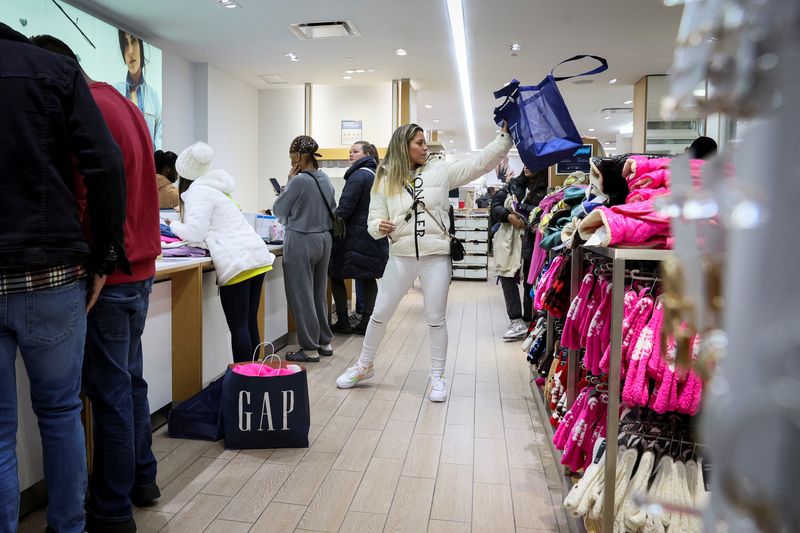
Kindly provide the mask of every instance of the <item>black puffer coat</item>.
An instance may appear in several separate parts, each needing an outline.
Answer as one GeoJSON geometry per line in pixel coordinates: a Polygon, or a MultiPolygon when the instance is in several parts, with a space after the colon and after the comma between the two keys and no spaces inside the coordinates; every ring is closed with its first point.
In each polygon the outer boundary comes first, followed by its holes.
{"type": "Polygon", "coordinates": [[[367,223],[370,201],[370,193],[373,185],[376,162],[373,157],[364,157],[353,164],[344,175],[346,183],[338,203],[335,213],[346,221],[346,237],[344,241],[334,243],[329,266],[330,277],[346,279],[376,279],[382,277],[389,255],[389,244],[386,238],[376,240],[367,232],[367,223]]]}
{"type": "MultiPolygon", "coordinates": [[[[517,210],[526,220],[530,214],[538,205],[547,193],[548,179],[547,171],[535,173],[530,180],[523,174],[508,181],[507,186],[496,193],[491,204],[491,214],[494,222],[507,223],[510,212],[504,206],[508,193],[512,194],[518,205],[517,210]]],[[[524,234],[522,252],[524,258],[529,259],[532,255],[535,236],[535,227],[527,227],[524,234]]]]}

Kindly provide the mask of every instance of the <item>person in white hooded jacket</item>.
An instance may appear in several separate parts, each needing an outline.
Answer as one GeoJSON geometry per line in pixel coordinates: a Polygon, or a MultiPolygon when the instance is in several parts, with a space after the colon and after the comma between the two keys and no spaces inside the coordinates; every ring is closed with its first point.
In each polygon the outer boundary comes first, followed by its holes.
{"type": "Polygon", "coordinates": [[[426,320],[429,328],[431,359],[430,401],[443,402],[448,397],[444,373],[448,339],[446,323],[446,307],[451,273],[450,240],[447,232],[449,224],[449,192],[476,179],[496,166],[512,147],[512,141],[506,126],[493,142],[467,160],[452,162],[437,160],[428,161],[428,149],[422,128],[414,123],[397,128],[391,138],[386,156],[378,168],[371,196],[368,230],[374,239],[389,238],[390,256],[378,294],[374,311],[368,324],[359,361],[336,380],[338,388],[350,388],[373,375],[373,359],[386,331],[387,324],[402,299],[417,277],[421,280],[426,320]]]}
{"type": "Polygon", "coordinates": [[[222,169],[209,169],[214,153],[211,147],[199,141],[185,149],[177,159],[176,169],[181,177],[179,189],[181,193],[181,221],[168,221],[171,231],[184,241],[205,243],[209,249],[216,272],[222,306],[231,335],[232,353],[234,362],[250,361],[260,339],[257,316],[265,274],[270,270],[275,257],[269,251],[265,243],[248,222],[231,196],[236,186],[233,177],[222,169]]]}

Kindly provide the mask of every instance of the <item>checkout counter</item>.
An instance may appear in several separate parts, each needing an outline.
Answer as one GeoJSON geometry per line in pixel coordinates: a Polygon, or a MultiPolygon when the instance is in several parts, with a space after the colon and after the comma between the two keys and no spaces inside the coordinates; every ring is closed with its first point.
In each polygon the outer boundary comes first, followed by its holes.
{"type": "MultiPolygon", "coordinates": [[[[213,264],[209,257],[199,258],[167,258],[157,261],[155,281],[150,299],[146,325],[142,339],[144,363],[144,376],[149,385],[148,398],[152,414],[173,402],[187,399],[223,373],[232,359],[230,336],[221,305],[213,264]]],[[[16,370],[19,422],[16,447],[19,469],[20,489],[23,493],[20,510],[24,513],[31,507],[41,503],[43,472],[41,445],[36,416],[31,408],[29,383],[21,357],[17,357],[16,370]]],[[[284,287],[282,245],[269,245],[270,250],[276,257],[271,270],[266,274],[259,317],[262,340],[272,342],[276,351],[287,345],[289,329],[288,307],[284,287]]]]}

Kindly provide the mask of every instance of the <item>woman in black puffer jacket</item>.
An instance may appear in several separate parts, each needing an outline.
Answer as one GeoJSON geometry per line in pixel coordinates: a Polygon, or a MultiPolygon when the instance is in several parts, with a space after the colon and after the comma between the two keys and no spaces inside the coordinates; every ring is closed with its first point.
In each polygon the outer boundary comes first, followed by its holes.
{"type": "Polygon", "coordinates": [[[364,288],[364,310],[359,324],[355,326],[355,332],[363,334],[373,310],[377,292],[377,279],[382,277],[388,258],[388,239],[375,240],[367,231],[367,223],[370,201],[370,195],[378,162],[377,148],[365,141],[359,141],[352,146],[350,152],[351,166],[344,175],[346,183],[341,195],[335,214],[345,220],[347,229],[345,240],[334,244],[329,267],[329,272],[337,317],[337,321],[332,326],[332,331],[346,333],[352,332],[348,316],[347,293],[344,279],[361,280],[364,288]]]}

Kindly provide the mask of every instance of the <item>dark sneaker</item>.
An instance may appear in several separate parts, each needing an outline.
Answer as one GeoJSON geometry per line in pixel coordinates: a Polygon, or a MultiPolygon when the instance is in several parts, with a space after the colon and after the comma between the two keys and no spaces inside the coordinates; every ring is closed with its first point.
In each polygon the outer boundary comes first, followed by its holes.
{"type": "Polygon", "coordinates": [[[295,352],[287,352],[284,358],[288,361],[295,362],[319,362],[319,356],[315,353],[311,354],[311,352],[307,352],[302,349],[295,352]]]}
{"type": "Polygon", "coordinates": [[[146,507],[154,505],[161,495],[160,488],[154,483],[146,485],[134,487],[130,495],[131,500],[134,506],[139,507],[146,507]]]}
{"type": "Polygon", "coordinates": [[[337,321],[331,325],[331,331],[337,333],[348,334],[352,333],[352,329],[350,321],[346,314],[340,315],[337,312],[337,321]]]}
{"type": "Polygon", "coordinates": [[[87,533],[134,533],[137,531],[136,524],[132,517],[121,519],[98,518],[87,512],[86,519],[86,524],[85,529],[87,533]]]}
{"type": "Polygon", "coordinates": [[[318,353],[320,356],[324,356],[328,357],[333,355],[333,349],[330,343],[326,345],[321,345],[318,349],[318,353]]]}

